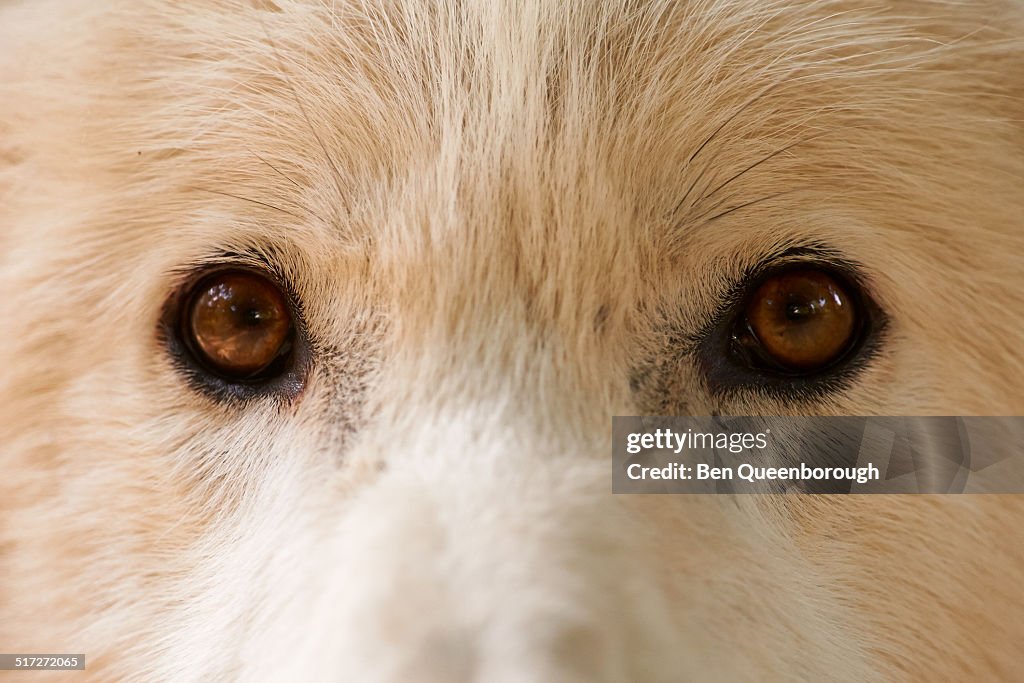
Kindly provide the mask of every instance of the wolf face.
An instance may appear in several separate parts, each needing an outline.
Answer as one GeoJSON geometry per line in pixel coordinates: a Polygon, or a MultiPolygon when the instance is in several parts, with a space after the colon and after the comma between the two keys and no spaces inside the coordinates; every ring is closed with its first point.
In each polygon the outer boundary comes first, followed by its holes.
{"type": "Polygon", "coordinates": [[[1024,409],[1024,191],[1024,9],[1011,2],[697,1],[521,2],[117,1],[41,0],[0,6],[0,357],[0,644],[6,652],[86,652],[85,680],[587,681],[960,679],[1017,673],[1024,573],[1024,507],[1016,497],[612,496],[608,463],[612,414],[1020,414],[1024,409]],[[734,324],[779,276],[840,291],[853,312],[830,344],[745,342],[734,324]],[[245,325],[227,314],[238,286],[255,298],[245,325]],[[256,334],[265,350],[241,345],[235,334],[256,334]]]}

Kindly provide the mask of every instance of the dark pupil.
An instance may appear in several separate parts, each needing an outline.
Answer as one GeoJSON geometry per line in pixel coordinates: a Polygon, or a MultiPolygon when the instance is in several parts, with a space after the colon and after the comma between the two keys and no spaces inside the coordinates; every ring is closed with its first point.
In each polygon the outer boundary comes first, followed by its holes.
{"type": "Polygon", "coordinates": [[[242,317],[243,324],[249,327],[257,327],[262,323],[263,317],[261,310],[254,307],[250,307],[244,310],[242,317]]]}
{"type": "Polygon", "coordinates": [[[804,322],[809,318],[814,315],[816,309],[813,301],[801,298],[793,298],[787,305],[785,309],[785,316],[788,321],[797,323],[804,322]]]}

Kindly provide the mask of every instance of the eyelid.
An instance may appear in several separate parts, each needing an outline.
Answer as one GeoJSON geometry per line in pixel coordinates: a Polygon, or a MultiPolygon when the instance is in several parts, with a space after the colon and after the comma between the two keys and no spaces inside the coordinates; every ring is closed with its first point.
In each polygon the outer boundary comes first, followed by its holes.
{"type": "Polygon", "coordinates": [[[251,270],[269,277],[282,286],[287,285],[287,280],[274,260],[267,255],[256,249],[240,249],[214,252],[198,257],[172,270],[170,275],[176,282],[176,286],[191,280],[195,283],[200,277],[205,277],[220,269],[232,269],[251,270]]]}

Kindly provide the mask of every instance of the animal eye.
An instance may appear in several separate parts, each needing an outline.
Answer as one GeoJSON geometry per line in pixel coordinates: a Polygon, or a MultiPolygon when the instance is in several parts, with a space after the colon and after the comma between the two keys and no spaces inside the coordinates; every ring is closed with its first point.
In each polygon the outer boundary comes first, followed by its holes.
{"type": "Polygon", "coordinates": [[[293,347],[294,325],[287,298],[278,286],[267,278],[254,272],[242,270],[226,270],[214,273],[200,280],[191,290],[182,309],[181,334],[187,348],[201,367],[229,381],[262,381],[280,374],[293,347]]]}
{"type": "Polygon", "coordinates": [[[733,339],[742,355],[753,365],[790,374],[809,374],[831,367],[844,358],[856,344],[864,326],[857,296],[850,285],[826,270],[815,267],[796,267],[772,274],[761,281],[750,296],[733,332],[733,339]]]}

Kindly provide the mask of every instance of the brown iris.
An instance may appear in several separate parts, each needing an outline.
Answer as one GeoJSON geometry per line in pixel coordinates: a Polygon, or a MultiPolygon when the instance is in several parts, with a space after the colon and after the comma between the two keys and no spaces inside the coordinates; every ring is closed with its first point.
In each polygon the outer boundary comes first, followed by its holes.
{"type": "Polygon", "coordinates": [[[184,313],[184,331],[194,352],[202,363],[230,379],[253,379],[268,371],[290,349],[293,325],[285,294],[272,281],[256,273],[242,270],[216,272],[201,280],[194,289],[184,313]]]}
{"type": "Polygon", "coordinates": [[[801,268],[781,272],[768,277],[755,292],[746,309],[746,321],[753,338],[745,341],[756,346],[760,354],[787,371],[808,372],[823,369],[841,357],[850,347],[858,328],[858,318],[854,300],[843,285],[833,276],[821,269],[801,268]]]}

